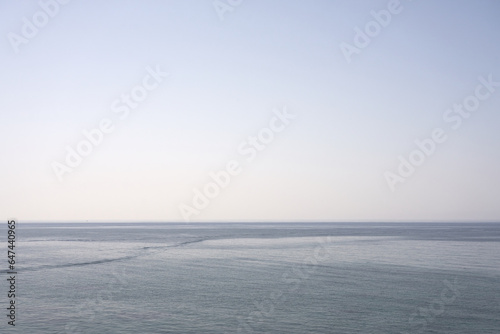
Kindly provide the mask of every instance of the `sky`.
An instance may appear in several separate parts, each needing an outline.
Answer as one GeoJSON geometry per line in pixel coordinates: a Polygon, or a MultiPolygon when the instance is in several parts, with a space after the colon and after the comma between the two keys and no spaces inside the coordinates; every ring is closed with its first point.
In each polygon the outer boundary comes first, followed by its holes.
{"type": "Polygon", "coordinates": [[[27,221],[150,221],[167,222],[252,221],[500,221],[500,33],[500,3],[494,0],[392,1],[204,0],[77,0],[1,1],[0,6],[0,104],[1,158],[0,218],[27,221]]]}

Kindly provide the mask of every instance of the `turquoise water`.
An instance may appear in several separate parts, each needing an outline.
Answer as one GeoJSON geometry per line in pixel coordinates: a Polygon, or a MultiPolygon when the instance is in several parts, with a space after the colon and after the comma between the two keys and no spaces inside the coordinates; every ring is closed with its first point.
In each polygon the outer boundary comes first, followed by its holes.
{"type": "MultiPolygon", "coordinates": [[[[17,317],[15,329],[8,326],[4,316],[0,332],[40,333],[289,333],[500,333],[500,224],[181,224],[22,224],[18,225],[17,317]]],[[[7,291],[7,282],[0,289],[7,291]]],[[[6,237],[5,225],[1,233],[6,237]]]]}

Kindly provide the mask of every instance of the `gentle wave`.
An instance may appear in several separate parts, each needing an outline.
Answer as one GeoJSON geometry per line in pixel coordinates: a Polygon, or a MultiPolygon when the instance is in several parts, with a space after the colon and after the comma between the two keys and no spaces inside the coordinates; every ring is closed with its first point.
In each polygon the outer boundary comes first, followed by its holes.
{"type": "MultiPolygon", "coordinates": [[[[173,245],[159,246],[147,246],[140,249],[144,250],[148,250],[153,249],[157,250],[157,252],[140,253],[136,255],[123,256],[121,257],[104,259],[93,261],[89,261],[72,263],[68,263],[52,265],[44,265],[33,267],[18,267],[16,271],[19,272],[24,272],[31,271],[29,272],[51,269],[58,269],[63,268],[84,266],[95,265],[112,262],[129,260],[138,258],[144,256],[148,256],[170,248],[174,248],[181,247],[192,244],[199,243],[203,242],[210,239],[204,238],[200,239],[188,241],[178,243],[173,245]]],[[[10,270],[0,270],[0,273],[6,273],[10,270]]]]}

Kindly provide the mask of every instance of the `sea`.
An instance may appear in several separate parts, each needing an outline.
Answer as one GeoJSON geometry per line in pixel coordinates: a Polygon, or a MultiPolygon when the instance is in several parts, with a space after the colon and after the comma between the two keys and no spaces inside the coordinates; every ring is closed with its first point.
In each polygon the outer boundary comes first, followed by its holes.
{"type": "Polygon", "coordinates": [[[9,282],[7,250],[7,224],[2,224],[0,238],[4,256],[0,260],[3,278],[0,283],[1,333],[69,333],[177,333],[181,334],[260,333],[304,334],[311,333],[463,333],[500,334],[500,224],[490,223],[143,223],[29,223],[17,222],[15,252],[15,326],[9,323],[9,282]]]}

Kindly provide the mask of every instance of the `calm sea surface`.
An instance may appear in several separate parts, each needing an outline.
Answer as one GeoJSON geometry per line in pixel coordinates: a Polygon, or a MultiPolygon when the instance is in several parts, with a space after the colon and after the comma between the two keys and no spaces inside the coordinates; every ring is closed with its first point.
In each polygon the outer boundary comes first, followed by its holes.
{"type": "Polygon", "coordinates": [[[7,239],[6,225],[1,227],[0,241],[3,247],[1,295],[2,310],[0,333],[194,333],[273,333],[294,334],[317,333],[500,333],[500,224],[338,224],[297,223],[273,224],[31,224],[19,222],[17,228],[16,327],[8,326],[6,315],[8,283],[5,279],[7,239]]]}

